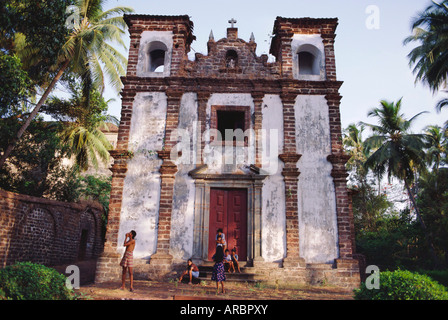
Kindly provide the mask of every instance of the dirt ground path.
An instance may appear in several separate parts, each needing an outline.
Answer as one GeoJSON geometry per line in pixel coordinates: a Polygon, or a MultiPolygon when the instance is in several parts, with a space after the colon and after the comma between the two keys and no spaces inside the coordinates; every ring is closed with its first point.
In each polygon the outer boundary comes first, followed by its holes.
{"type": "Polygon", "coordinates": [[[200,284],[196,285],[191,285],[174,282],[165,282],[136,280],[134,283],[134,292],[129,292],[129,282],[127,282],[127,288],[124,290],[119,289],[121,284],[119,281],[96,284],[84,285],[77,291],[80,299],[95,300],[217,300],[215,299],[224,300],[353,300],[353,295],[351,290],[344,289],[327,286],[306,286],[294,288],[278,288],[261,284],[256,286],[245,283],[225,283],[226,294],[216,293],[216,284],[210,281],[204,281],[200,284]]]}

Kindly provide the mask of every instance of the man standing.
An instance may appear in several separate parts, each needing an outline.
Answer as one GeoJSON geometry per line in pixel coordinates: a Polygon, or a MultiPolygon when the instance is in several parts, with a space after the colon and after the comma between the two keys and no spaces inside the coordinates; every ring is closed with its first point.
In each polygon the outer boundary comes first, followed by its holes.
{"type": "Polygon", "coordinates": [[[122,285],[120,289],[125,290],[126,271],[130,272],[129,273],[130,281],[130,289],[131,293],[134,289],[133,288],[133,253],[135,246],[135,239],[136,233],[133,229],[130,233],[126,233],[125,238],[124,245],[126,248],[126,250],[120,263],[120,265],[122,268],[122,285]]]}

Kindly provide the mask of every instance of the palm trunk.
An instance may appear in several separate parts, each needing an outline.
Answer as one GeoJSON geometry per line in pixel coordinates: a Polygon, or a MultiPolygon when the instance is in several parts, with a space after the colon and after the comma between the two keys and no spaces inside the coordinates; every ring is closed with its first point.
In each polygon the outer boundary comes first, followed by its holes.
{"type": "Polygon", "coordinates": [[[428,242],[430,254],[436,266],[440,265],[439,264],[438,259],[435,253],[435,250],[431,234],[428,231],[420,212],[411,189],[408,183],[405,180],[405,185],[410,199],[414,207],[417,217],[422,228],[424,232],[426,238],[428,242]]]}
{"type": "Polygon", "coordinates": [[[9,156],[19,140],[30,124],[33,119],[35,118],[43,104],[46,100],[51,91],[53,90],[56,84],[59,80],[67,68],[70,62],[68,59],[63,65],[54,78],[35,107],[21,127],[17,133],[15,138],[13,139],[4,152],[0,160],[0,168],[3,166],[6,160],[9,156]]]}

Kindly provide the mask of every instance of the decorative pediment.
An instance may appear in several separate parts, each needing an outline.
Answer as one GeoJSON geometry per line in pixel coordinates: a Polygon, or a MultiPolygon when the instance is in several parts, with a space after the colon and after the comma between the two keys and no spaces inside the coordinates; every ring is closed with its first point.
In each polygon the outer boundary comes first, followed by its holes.
{"type": "Polygon", "coordinates": [[[208,43],[208,55],[197,53],[195,57],[195,61],[187,61],[184,69],[190,76],[203,77],[219,77],[256,78],[262,77],[265,78],[275,78],[279,75],[279,71],[278,63],[268,63],[268,57],[266,54],[259,56],[256,55],[256,42],[252,33],[249,43],[238,37],[238,29],[233,27],[227,29],[227,37],[216,41],[214,39],[213,32],[211,32],[208,43]]]}

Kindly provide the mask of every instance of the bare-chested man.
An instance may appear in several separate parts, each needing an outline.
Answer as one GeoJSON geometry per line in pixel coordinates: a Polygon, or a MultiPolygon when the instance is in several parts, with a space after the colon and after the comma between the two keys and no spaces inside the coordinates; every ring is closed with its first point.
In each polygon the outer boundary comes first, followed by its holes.
{"type": "Polygon", "coordinates": [[[122,285],[120,289],[125,290],[126,271],[130,272],[129,273],[130,281],[130,291],[133,291],[133,251],[135,247],[135,241],[136,233],[133,229],[130,233],[126,233],[125,238],[124,245],[126,248],[126,250],[122,259],[120,263],[120,265],[122,268],[122,285]]]}

